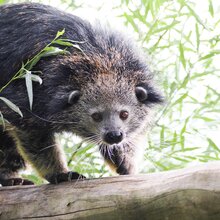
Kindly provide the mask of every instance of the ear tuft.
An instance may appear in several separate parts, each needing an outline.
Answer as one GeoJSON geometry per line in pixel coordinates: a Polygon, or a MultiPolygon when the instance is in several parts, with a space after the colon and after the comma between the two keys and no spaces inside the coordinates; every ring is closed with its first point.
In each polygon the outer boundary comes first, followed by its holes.
{"type": "Polygon", "coordinates": [[[148,93],[146,89],[140,86],[137,86],[135,89],[135,93],[138,100],[138,101],[143,102],[147,100],[148,98],[148,93]]]}
{"type": "Polygon", "coordinates": [[[72,105],[75,104],[76,104],[80,97],[80,91],[79,90],[76,90],[72,91],[69,95],[68,100],[68,104],[72,105]]]}

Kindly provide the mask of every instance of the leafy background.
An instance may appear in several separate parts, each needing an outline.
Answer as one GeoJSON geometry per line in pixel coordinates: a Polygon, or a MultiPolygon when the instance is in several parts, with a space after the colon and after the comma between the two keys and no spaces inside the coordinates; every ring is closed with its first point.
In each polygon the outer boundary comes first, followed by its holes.
{"type": "MultiPolygon", "coordinates": [[[[184,167],[192,163],[220,160],[220,140],[219,136],[220,126],[220,76],[219,72],[220,68],[219,60],[220,48],[219,44],[220,38],[220,1],[208,0],[201,1],[191,0],[136,0],[100,1],[78,0],[38,1],[31,2],[41,2],[55,6],[80,16],[88,20],[94,20],[94,17],[101,20],[106,20],[107,25],[122,27],[135,38],[146,53],[149,65],[156,73],[158,81],[165,93],[167,101],[156,117],[156,125],[146,137],[146,149],[143,161],[141,165],[141,172],[146,173],[167,170],[184,167]]],[[[99,155],[95,146],[84,143],[78,138],[70,134],[57,135],[58,140],[64,148],[70,168],[83,174],[88,177],[110,176],[111,174],[99,155]]],[[[43,182],[34,172],[24,174],[37,183],[43,182]]],[[[0,0],[0,4],[24,1],[0,0]]]]}

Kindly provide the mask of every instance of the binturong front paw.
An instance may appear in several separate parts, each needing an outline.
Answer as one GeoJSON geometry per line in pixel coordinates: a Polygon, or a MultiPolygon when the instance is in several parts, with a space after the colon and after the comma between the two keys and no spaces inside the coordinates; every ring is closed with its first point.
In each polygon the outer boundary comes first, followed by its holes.
{"type": "Polygon", "coordinates": [[[131,159],[125,157],[123,158],[118,157],[120,156],[113,155],[115,156],[111,156],[111,160],[110,158],[105,159],[106,162],[112,170],[120,175],[130,175],[137,174],[137,164],[131,159]]]}
{"type": "Polygon", "coordinates": [[[76,172],[69,171],[71,172],[63,173],[54,174],[49,178],[47,178],[50,183],[53,184],[57,184],[63,182],[71,181],[74,180],[85,179],[86,177],[76,172]]]}
{"type": "Polygon", "coordinates": [[[7,179],[2,179],[0,180],[0,184],[3,186],[11,186],[26,185],[33,185],[35,184],[31,181],[26,179],[20,178],[11,178],[7,179]]]}
{"type": "Polygon", "coordinates": [[[137,168],[135,162],[134,164],[129,161],[129,162],[125,160],[121,163],[120,163],[116,169],[116,172],[120,175],[128,175],[137,174],[137,168]]]}

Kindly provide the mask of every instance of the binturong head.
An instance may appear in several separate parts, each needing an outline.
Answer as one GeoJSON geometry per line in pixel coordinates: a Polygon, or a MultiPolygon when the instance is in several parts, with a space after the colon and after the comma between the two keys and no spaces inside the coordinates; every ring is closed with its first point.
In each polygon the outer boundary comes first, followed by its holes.
{"type": "Polygon", "coordinates": [[[133,168],[127,168],[122,171],[118,170],[126,160],[127,155],[135,155],[140,142],[147,130],[151,125],[153,120],[154,106],[163,102],[163,98],[154,81],[152,72],[149,69],[142,55],[128,42],[118,36],[112,35],[103,35],[99,36],[99,46],[92,46],[92,43],[83,49],[84,53],[74,52],[68,56],[59,64],[60,72],[64,73],[69,76],[68,85],[61,87],[69,90],[61,94],[66,94],[68,102],[68,106],[58,117],[62,116],[63,120],[67,120],[75,122],[67,128],[86,140],[87,141],[99,145],[101,151],[107,162],[112,162],[118,173],[124,174],[133,173],[133,168]]]}
{"type": "MultiPolygon", "coordinates": [[[[74,90],[70,93],[68,102],[70,103],[69,111],[71,114],[71,108],[73,113],[72,118],[77,122],[77,126],[74,130],[74,132],[92,142],[100,145],[104,145],[108,146],[121,144],[125,142],[133,142],[141,135],[146,134],[147,129],[152,125],[154,109],[155,104],[162,103],[163,99],[155,85],[152,76],[147,67],[137,61],[132,67],[132,61],[125,66],[124,61],[120,59],[116,60],[108,60],[108,57],[93,57],[91,58],[84,58],[78,62],[81,63],[86,63],[87,67],[93,72],[84,72],[85,75],[81,76],[79,72],[78,73],[77,78],[73,77],[74,84],[79,83],[76,90],[74,90]]],[[[75,61],[74,66],[75,68],[76,62],[75,61]]]]}

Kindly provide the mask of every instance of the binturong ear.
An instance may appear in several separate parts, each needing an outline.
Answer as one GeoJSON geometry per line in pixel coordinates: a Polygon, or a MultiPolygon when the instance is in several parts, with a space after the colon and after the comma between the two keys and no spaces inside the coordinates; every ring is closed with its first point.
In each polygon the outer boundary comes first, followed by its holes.
{"type": "Polygon", "coordinates": [[[76,90],[72,91],[69,95],[68,100],[68,104],[72,105],[75,104],[76,104],[80,97],[80,91],[79,90],[76,90]]]}
{"type": "Polygon", "coordinates": [[[138,100],[138,101],[142,102],[146,101],[148,97],[148,93],[146,89],[140,86],[137,86],[135,89],[135,93],[138,100]]]}
{"type": "Polygon", "coordinates": [[[49,102],[47,105],[48,105],[48,110],[49,110],[51,114],[59,112],[77,103],[81,95],[80,91],[78,90],[74,90],[69,92],[63,91],[57,91],[57,92],[54,96],[49,102]]]}
{"type": "Polygon", "coordinates": [[[144,104],[162,104],[164,101],[164,97],[159,93],[161,92],[157,91],[152,87],[151,87],[148,85],[142,84],[144,85],[139,85],[135,87],[135,94],[139,102],[143,103],[144,104]]]}

